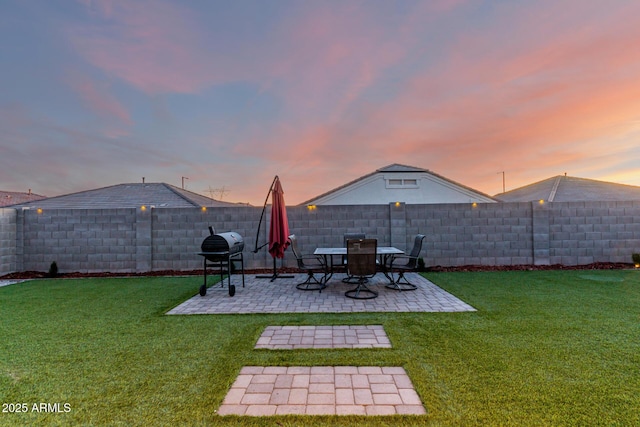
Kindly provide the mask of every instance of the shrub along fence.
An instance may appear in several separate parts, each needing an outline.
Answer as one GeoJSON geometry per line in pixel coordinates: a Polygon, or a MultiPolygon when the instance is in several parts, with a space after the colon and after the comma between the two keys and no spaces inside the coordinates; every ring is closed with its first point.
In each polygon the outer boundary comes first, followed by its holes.
{"type": "MultiPolygon", "coordinates": [[[[296,234],[302,251],[308,253],[321,246],[341,246],[344,233],[360,232],[377,239],[380,245],[411,249],[415,234],[426,234],[422,253],[426,266],[554,264],[579,265],[601,262],[631,262],[631,253],[640,251],[640,201],[613,202],[451,204],[407,205],[403,203],[384,205],[325,206],[310,207],[302,206],[288,207],[290,231],[296,234]]],[[[47,271],[54,260],[61,272],[143,272],[169,270],[190,270],[202,268],[202,258],[196,254],[211,225],[218,232],[235,231],[244,237],[245,268],[269,268],[273,263],[265,247],[254,253],[257,230],[261,207],[223,207],[204,210],[195,208],[121,209],[26,210],[0,209],[0,275],[18,271],[47,271]]],[[[268,235],[269,209],[257,238],[259,246],[266,243],[268,235]]],[[[283,266],[296,266],[292,255],[288,250],[283,266]]]]}

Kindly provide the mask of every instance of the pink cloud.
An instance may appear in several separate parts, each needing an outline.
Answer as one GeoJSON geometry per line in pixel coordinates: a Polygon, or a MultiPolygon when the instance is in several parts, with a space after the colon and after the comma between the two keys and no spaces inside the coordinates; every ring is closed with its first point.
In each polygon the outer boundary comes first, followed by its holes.
{"type": "Polygon", "coordinates": [[[131,2],[96,1],[91,2],[94,24],[73,28],[69,32],[70,38],[79,51],[93,65],[125,81],[135,87],[148,93],[163,93],[168,92],[191,93],[217,79],[216,64],[207,59],[203,38],[194,24],[196,19],[191,12],[181,6],[162,1],[141,1],[131,2]]]}
{"type": "Polygon", "coordinates": [[[78,73],[72,73],[72,77],[68,79],[69,83],[73,88],[81,97],[84,102],[89,108],[100,116],[109,119],[114,119],[128,126],[132,125],[132,121],[129,113],[122,103],[121,103],[109,92],[109,88],[105,84],[98,85],[89,78],[78,73]]]}

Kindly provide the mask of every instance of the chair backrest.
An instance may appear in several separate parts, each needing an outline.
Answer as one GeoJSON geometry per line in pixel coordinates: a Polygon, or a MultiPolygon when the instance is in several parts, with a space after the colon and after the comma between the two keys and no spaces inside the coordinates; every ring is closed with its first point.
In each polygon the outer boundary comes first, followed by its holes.
{"type": "Polygon", "coordinates": [[[408,266],[415,267],[417,263],[417,259],[421,251],[425,235],[417,234],[414,240],[414,245],[409,255],[409,260],[407,264],[408,266]]]}
{"type": "MultiPolygon", "coordinates": [[[[344,233],[343,238],[344,246],[346,249],[348,240],[359,239],[365,239],[366,235],[363,233],[344,233]]],[[[346,256],[342,256],[342,260],[343,264],[347,262],[347,258],[346,256]]]]}
{"type": "Polygon", "coordinates": [[[347,271],[349,275],[361,277],[375,275],[376,271],[376,263],[377,241],[376,239],[349,239],[347,242],[347,271]]]}
{"type": "Polygon", "coordinates": [[[303,263],[302,256],[298,248],[297,243],[297,239],[295,235],[296,234],[293,234],[289,236],[290,246],[295,257],[297,261],[299,267],[303,267],[303,263]]]}
{"type": "Polygon", "coordinates": [[[365,239],[366,237],[367,236],[363,233],[345,233],[343,237],[344,243],[344,247],[347,247],[347,242],[348,240],[359,239],[365,239]]]}

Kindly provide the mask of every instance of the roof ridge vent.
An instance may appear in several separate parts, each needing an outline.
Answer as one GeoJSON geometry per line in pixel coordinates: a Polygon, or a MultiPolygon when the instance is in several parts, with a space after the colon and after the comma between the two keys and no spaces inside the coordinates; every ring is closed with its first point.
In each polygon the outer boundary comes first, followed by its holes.
{"type": "Polygon", "coordinates": [[[549,196],[548,200],[549,202],[553,202],[554,199],[559,185],[562,178],[562,176],[557,176],[549,196]]]}

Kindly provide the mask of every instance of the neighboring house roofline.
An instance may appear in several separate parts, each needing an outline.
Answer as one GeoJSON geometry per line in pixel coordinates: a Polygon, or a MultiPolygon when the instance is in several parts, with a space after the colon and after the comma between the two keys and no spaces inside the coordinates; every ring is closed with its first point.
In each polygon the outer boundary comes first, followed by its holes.
{"type": "MultiPolygon", "coordinates": [[[[501,197],[519,193],[545,185],[549,185],[551,187],[549,190],[549,194],[551,194],[551,191],[554,185],[551,185],[551,180],[555,180],[554,183],[555,184],[559,183],[559,179],[563,177],[563,175],[552,176],[552,177],[541,180],[507,191],[500,193],[495,194],[494,197],[500,199],[501,197]]],[[[544,188],[544,194],[548,194],[546,188],[544,188]]],[[[557,185],[555,185],[556,189],[557,189],[557,185]]],[[[545,197],[544,200],[548,200],[545,197]]]]}
{"type": "Polygon", "coordinates": [[[184,189],[165,183],[161,183],[176,194],[194,205],[194,206],[199,207],[204,206],[200,203],[198,203],[198,199],[202,200],[203,199],[208,202],[213,202],[221,204],[227,206],[252,206],[248,203],[240,202],[227,202],[199,194],[186,189],[184,189]]]}
{"type": "Polygon", "coordinates": [[[29,202],[45,199],[47,197],[45,196],[34,193],[30,189],[28,193],[22,192],[0,191],[0,208],[4,208],[29,202]]]}
{"type": "Polygon", "coordinates": [[[554,176],[502,193],[497,194],[493,197],[504,202],[545,200],[549,202],[558,201],[576,201],[599,200],[605,201],[616,200],[637,200],[640,195],[640,186],[569,176],[565,175],[554,176]]]}
{"type": "Polygon", "coordinates": [[[32,207],[47,207],[57,209],[72,209],[97,207],[102,208],[129,208],[140,205],[150,205],[158,208],[165,207],[227,207],[244,206],[245,204],[221,201],[164,183],[123,183],[46,198],[39,200],[20,203],[13,206],[25,208],[32,207]]]}
{"type": "MultiPolygon", "coordinates": [[[[190,191],[185,189],[181,189],[170,184],[164,183],[160,183],[171,191],[173,191],[177,196],[181,197],[190,203],[195,207],[200,207],[203,205],[198,203],[193,199],[193,195],[200,197],[206,197],[190,191]]],[[[213,201],[218,201],[211,198],[207,198],[213,201]]]]}
{"type": "Polygon", "coordinates": [[[355,184],[379,173],[377,170],[368,174],[362,176],[358,178],[324,193],[299,204],[299,206],[307,205],[313,201],[318,199],[323,198],[333,193],[335,193],[343,189],[351,186],[355,184]]]}
{"type": "Polygon", "coordinates": [[[317,196],[300,203],[299,206],[304,206],[338,192],[344,189],[352,186],[373,176],[383,173],[426,173],[443,181],[490,199],[498,202],[499,200],[494,197],[452,180],[431,171],[427,169],[394,163],[378,169],[372,172],[362,176],[317,196]]]}

